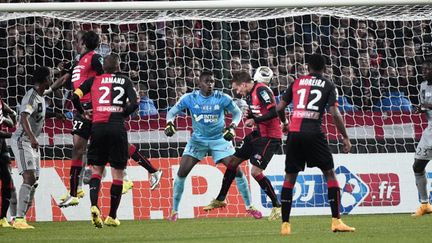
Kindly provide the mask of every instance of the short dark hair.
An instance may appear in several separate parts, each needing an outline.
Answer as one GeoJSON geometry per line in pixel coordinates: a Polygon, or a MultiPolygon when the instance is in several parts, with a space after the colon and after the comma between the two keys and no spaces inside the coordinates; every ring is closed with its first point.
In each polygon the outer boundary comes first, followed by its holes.
{"type": "Polygon", "coordinates": [[[93,31],[89,31],[85,33],[84,33],[82,37],[81,38],[82,42],[89,50],[93,50],[97,48],[99,46],[100,42],[99,36],[93,31]]]}
{"type": "Polygon", "coordinates": [[[34,71],[32,79],[34,84],[40,84],[45,82],[48,76],[49,78],[50,74],[50,70],[48,67],[42,66],[35,69],[37,70],[34,71]]]}
{"type": "Polygon", "coordinates": [[[311,70],[320,71],[324,70],[325,68],[326,61],[324,57],[322,55],[315,53],[311,55],[310,54],[308,62],[308,66],[311,70]]]}
{"type": "Polygon", "coordinates": [[[239,84],[244,83],[252,82],[252,78],[248,71],[238,71],[233,73],[232,82],[233,83],[239,84]]]}
{"type": "Polygon", "coordinates": [[[206,77],[210,76],[214,76],[214,75],[211,71],[205,70],[203,71],[202,71],[199,77],[200,82],[206,77]]]}
{"type": "Polygon", "coordinates": [[[117,66],[119,65],[120,59],[118,55],[113,53],[108,55],[104,58],[103,68],[106,73],[115,73],[117,70],[117,66]]]}

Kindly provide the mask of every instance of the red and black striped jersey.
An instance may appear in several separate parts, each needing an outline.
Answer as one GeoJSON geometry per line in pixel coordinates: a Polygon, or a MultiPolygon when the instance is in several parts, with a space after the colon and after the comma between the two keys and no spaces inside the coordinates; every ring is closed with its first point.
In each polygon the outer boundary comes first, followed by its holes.
{"type": "MultiPolygon", "coordinates": [[[[82,55],[74,67],[72,71],[72,77],[71,79],[73,91],[80,87],[81,84],[86,80],[97,75],[101,75],[103,72],[102,64],[103,62],[103,58],[93,50],[86,53],[82,55]]],[[[88,103],[91,99],[90,94],[88,94],[80,98],[81,103],[88,103]]]]}
{"type": "Polygon", "coordinates": [[[334,83],[321,76],[309,74],[311,75],[301,77],[295,80],[288,88],[283,95],[282,99],[288,104],[293,103],[293,110],[291,117],[289,128],[289,132],[321,132],[322,117],[326,109],[327,105],[332,106],[337,105],[337,91],[334,83]]]}
{"type": "MultiPolygon", "coordinates": [[[[250,116],[255,117],[259,117],[264,115],[268,113],[271,108],[276,106],[276,102],[273,93],[269,87],[262,83],[256,82],[255,81],[252,91],[246,95],[246,101],[249,107],[250,112],[250,116]]],[[[276,117],[266,121],[260,122],[256,125],[259,132],[262,137],[278,138],[282,138],[282,131],[280,127],[280,121],[278,117],[276,117]]]]}
{"type": "Polygon", "coordinates": [[[91,94],[91,100],[93,112],[92,119],[93,124],[97,123],[124,124],[124,118],[134,112],[137,107],[137,95],[129,78],[119,74],[102,74],[102,75],[91,78],[85,81],[75,92],[77,94],[81,97],[87,94],[91,94]]]}

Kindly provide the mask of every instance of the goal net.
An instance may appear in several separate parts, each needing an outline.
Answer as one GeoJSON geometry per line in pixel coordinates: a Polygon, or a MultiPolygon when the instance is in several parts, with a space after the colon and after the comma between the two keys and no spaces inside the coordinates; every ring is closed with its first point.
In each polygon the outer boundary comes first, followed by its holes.
{"type": "MultiPolygon", "coordinates": [[[[51,68],[54,79],[60,75],[59,69],[68,65],[75,58],[78,32],[92,29],[100,35],[101,44],[97,51],[102,55],[117,53],[121,59],[121,71],[132,79],[141,98],[140,109],[128,122],[130,142],[136,144],[155,166],[163,170],[164,176],[158,189],[149,191],[149,173],[133,161],[129,162],[128,175],[135,187],[123,197],[118,217],[130,219],[163,218],[167,216],[172,205],[172,187],[183,149],[191,134],[191,119],[185,112],[176,119],[178,132],[170,139],[163,134],[166,112],[185,93],[196,89],[199,74],[206,68],[215,74],[217,88],[231,95],[230,79],[233,72],[246,68],[252,75],[259,66],[269,66],[275,75],[269,84],[277,99],[295,78],[307,73],[306,59],[314,52],[323,53],[327,60],[326,77],[334,81],[339,91],[339,103],[353,146],[352,153],[359,155],[362,159],[341,156],[342,163],[337,162],[338,179],[347,196],[343,200],[343,212],[348,213],[359,205],[395,206],[402,200],[387,191],[380,195],[381,181],[392,183],[393,174],[380,167],[375,174],[353,174],[347,165],[352,160],[364,160],[371,156],[382,156],[390,160],[402,157],[412,161],[412,153],[427,123],[424,116],[412,113],[412,106],[418,104],[419,85],[422,81],[421,62],[432,53],[432,5],[409,5],[313,7],[276,7],[212,9],[205,6],[188,9],[121,10],[62,10],[55,9],[44,11],[39,10],[0,12],[0,96],[12,107],[17,107],[26,91],[31,85],[30,78],[35,67],[42,65],[51,68]]],[[[61,121],[49,118],[40,139],[43,155],[41,178],[30,218],[40,220],[61,220],[86,219],[89,206],[88,187],[83,186],[87,194],[79,206],[60,210],[56,205],[59,197],[69,186],[69,171],[72,145],[71,120],[61,121]]],[[[201,209],[218,193],[225,168],[215,165],[209,157],[194,168],[188,177],[180,209],[180,217],[246,216],[243,200],[234,185],[230,190],[227,209],[207,214],[201,209]]],[[[318,173],[300,176],[296,188],[294,208],[313,208],[303,214],[322,214],[321,207],[327,207],[325,183],[322,177],[318,173]],[[308,194],[313,188],[317,195],[309,198],[308,194]]],[[[65,87],[48,98],[50,109],[60,109],[71,118],[72,110],[69,87],[65,87]]],[[[282,146],[266,173],[279,193],[283,179],[284,150],[282,146]]],[[[268,214],[272,204],[247,171],[249,181],[254,205],[268,214]]],[[[333,153],[341,153],[341,140],[329,116],[325,114],[323,127],[333,153]]],[[[105,214],[109,208],[109,183],[111,179],[109,171],[103,181],[101,205],[105,214]]],[[[238,145],[249,130],[239,126],[236,139],[238,145]]],[[[396,169],[410,174],[411,165],[405,161],[403,166],[395,165],[396,169]]],[[[358,171],[367,171],[369,161],[362,167],[357,163],[358,171]]],[[[245,107],[239,96],[235,97],[240,106],[245,107]]],[[[16,185],[20,185],[20,177],[15,173],[16,185]]],[[[393,191],[402,194],[402,190],[396,186],[393,191]]],[[[248,171],[250,166],[244,163],[243,170],[248,171]]]]}

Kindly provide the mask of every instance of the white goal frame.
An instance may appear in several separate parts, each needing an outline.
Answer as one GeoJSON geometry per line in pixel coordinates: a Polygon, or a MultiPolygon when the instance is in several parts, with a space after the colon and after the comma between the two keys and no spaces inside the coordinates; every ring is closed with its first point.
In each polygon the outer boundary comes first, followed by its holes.
{"type": "Polygon", "coordinates": [[[377,6],[388,5],[417,5],[431,4],[431,1],[425,0],[359,0],[355,1],[343,0],[305,0],[301,1],[287,0],[270,0],[266,1],[254,0],[247,1],[241,0],[227,0],[217,1],[214,0],[210,1],[175,1],[171,2],[163,1],[156,1],[146,2],[142,1],[130,2],[105,2],[102,4],[99,2],[81,2],[78,4],[74,2],[40,3],[0,3],[0,12],[56,11],[78,11],[82,10],[91,11],[104,11],[141,10],[164,10],[187,9],[223,9],[246,8],[267,8],[322,7],[355,6],[369,6],[373,5],[377,6]]]}

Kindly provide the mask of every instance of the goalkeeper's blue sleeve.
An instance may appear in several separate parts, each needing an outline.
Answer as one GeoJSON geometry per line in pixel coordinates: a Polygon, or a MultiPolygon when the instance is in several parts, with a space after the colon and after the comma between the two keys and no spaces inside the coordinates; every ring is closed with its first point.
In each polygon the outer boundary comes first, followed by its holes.
{"type": "Polygon", "coordinates": [[[227,107],[228,111],[232,114],[232,123],[237,127],[240,122],[242,117],[242,113],[239,107],[232,101],[231,102],[227,107]]]}
{"type": "Polygon", "coordinates": [[[167,123],[171,121],[172,122],[174,121],[175,117],[180,111],[177,106],[173,106],[167,113],[166,118],[167,123]]]}

